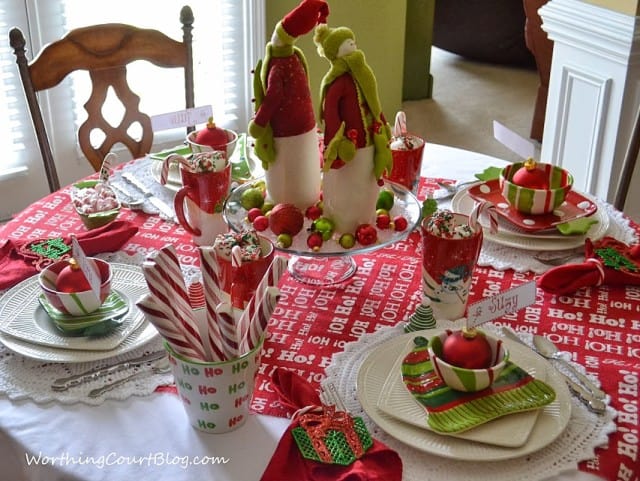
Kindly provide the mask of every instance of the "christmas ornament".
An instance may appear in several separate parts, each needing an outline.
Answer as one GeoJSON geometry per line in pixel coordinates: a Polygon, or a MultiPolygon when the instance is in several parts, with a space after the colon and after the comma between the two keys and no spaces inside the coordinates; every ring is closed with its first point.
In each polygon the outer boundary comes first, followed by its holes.
{"type": "Polygon", "coordinates": [[[452,332],[446,339],[443,344],[442,355],[443,360],[451,365],[468,369],[485,369],[491,367],[492,361],[492,354],[491,347],[484,334],[476,329],[464,327],[460,330],[452,332]]]}
{"type": "Polygon", "coordinates": [[[404,328],[404,332],[412,332],[420,330],[435,328],[436,324],[429,298],[423,297],[422,302],[416,309],[415,313],[410,316],[408,321],[404,328]]]}
{"type": "Polygon", "coordinates": [[[68,265],[61,270],[56,279],[56,289],[61,292],[69,293],[90,291],[91,287],[86,277],[75,259],[71,258],[68,261],[68,265]]]}
{"type": "Polygon", "coordinates": [[[271,211],[269,215],[269,226],[273,233],[277,235],[284,233],[294,236],[298,234],[302,229],[304,222],[304,214],[294,204],[277,204],[271,211]]]}
{"type": "Polygon", "coordinates": [[[533,159],[530,158],[525,161],[523,166],[513,175],[512,180],[513,183],[519,186],[533,189],[544,190],[549,190],[549,180],[547,175],[543,169],[539,168],[537,164],[533,159]]]}
{"type": "Polygon", "coordinates": [[[211,116],[209,118],[205,128],[199,131],[196,135],[195,141],[197,144],[210,146],[215,150],[220,150],[224,151],[226,149],[226,145],[229,141],[225,129],[217,127],[211,116]]]}

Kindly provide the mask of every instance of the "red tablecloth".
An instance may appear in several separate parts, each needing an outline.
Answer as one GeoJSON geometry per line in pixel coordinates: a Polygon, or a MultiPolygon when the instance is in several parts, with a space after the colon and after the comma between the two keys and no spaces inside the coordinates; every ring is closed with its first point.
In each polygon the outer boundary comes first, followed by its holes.
{"type": "MultiPolygon", "coordinates": [[[[300,283],[285,275],[280,286],[282,297],[271,320],[252,406],[255,412],[279,416],[284,415],[269,384],[269,376],[277,366],[290,368],[312,383],[319,385],[334,353],[340,351],[345,344],[382,327],[403,322],[419,302],[421,289],[419,233],[414,232],[407,239],[373,253],[355,256],[359,269],[353,278],[341,285],[318,288],[300,283]]],[[[571,296],[549,295],[538,289],[536,304],[498,321],[510,325],[517,330],[546,335],[563,349],[574,353],[574,360],[584,365],[601,379],[604,390],[612,396],[611,405],[618,410],[617,429],[606,449],[598,449],[595,459],[581,463],[580,469],[600,475],[607,479],[636,480],[640,474],[638,452],[640,446],[638,389],[640,372],[640,287],[611,288],[604,286],[582,290],[571,296]]],[[[70,205],[68,193],[62,191],[50,195],[26,209],[0,231],[1,239],[33,239],[85,231],[84,227],[70,205]]],[[[198,261],[197,250],[182,227],[155,217],[123,209],[118,218],[133,221],[140,230],[122,249],[129,254],[146,254],[168,243],[175,245],[184,265],[195,265],[198,261]]],[[[533,279],[533,275],[480,267],[475,272],[470,298],[472,302],[533,279]]]]}

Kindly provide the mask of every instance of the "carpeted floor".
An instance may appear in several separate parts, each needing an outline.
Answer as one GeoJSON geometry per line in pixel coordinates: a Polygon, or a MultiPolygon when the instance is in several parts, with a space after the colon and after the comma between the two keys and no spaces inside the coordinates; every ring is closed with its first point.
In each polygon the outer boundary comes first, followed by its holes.
{"type": "MultiPolygon", "coordinates": [[[[531,140],[529,136],[538,83],[537,71],[469,61],[459,56],[434,47],[432,51],[431,72],[434,78],[433,97],[429,99],[405,102],[402,107],[406,114],[408,130],[422,136],[429,142],[452,146],[482,153],[510,161],[517,161],[522,159],[493,138],[493,120],[497,120],[511,130],[540,147],[538,142],[531,140]]],[[[625,208],[625,213],[640,223],[640,202],[636,200],[633,184],[625,208]]],[[[640,166],[636,166],[634,177],[638,178],[640,166]]]]}
{"type": "Polygon", "coordinates": [[[434,47],[432,51],[431,72],[434,78],[433,97],[429,99],[404,102],[403,108],[407,116],[408,130],[422,136],[429,142],[452,146],[478,152],[513,161],[520,160],[519,156],[505,147],[493,137],[493,120],[496,120],[528,140],[538,82],[537,71],[475,62],[467,60],[459,56],[434,47]]]}

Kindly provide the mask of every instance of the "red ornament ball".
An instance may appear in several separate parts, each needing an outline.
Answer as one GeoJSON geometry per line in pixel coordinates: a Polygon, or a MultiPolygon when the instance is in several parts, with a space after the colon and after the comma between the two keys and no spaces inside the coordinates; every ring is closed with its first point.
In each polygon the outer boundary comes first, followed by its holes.
{"type": "Polygon", "coordinates": [[[443,344],[442,355],[443,360],[451,365],[468,369],[485,369],[491,367],[492,363],[492,352],[491,347],[484,334],[474,329],[463,329],[461,330],[452,332],[446,339],[443,344]]]}
{"type": "Polygon", "coordinates": [[[284,233],[294,236],[298,234],[302,230],[304,222],[304,215],[301,210],[292,204],[282,203],[283,204],[278,204],[271,210],[268,218],[269,220],[269,226],[274,234],[278,235],[284,233]]]}
{"type": "Polygon", "coordinates": [[[308,236],[307,241],[307,243],[308,247],[314,251],[318,251],[321,247],[323,243],[322,235],[318,232],[313,232],[308,236]]]}
{"type": "Polygon", "coordinates": [[[375,227],[369,224],[360,224],[356,229],[355,235],[358,242],[364,246],[373,245],[377,240],[377,231],[375,227]]]}
{"type": "Polygon", "coordinates": [[[213,121],[213,118],[210,117],[205,128],[197,132],[195,137],[195,141],[197,144],[209,146],[216,150],[225,150],[228,139],[226,131],[224,129],[216,127],[216,125],[213,121]]]}
{"type": "Polygon", "coordinates": [[[395,216],[393,220],[394,227],[395,231],[401,232],[407,229],[408,225],[408,221],[402,216],[395,216]]]}
{"type": "Polygon", "coordinates": [[[549,183],[548,176],[544,170],[538,166],[536,162],[531,159],[529,159],[516,171],[511,180],[515,184],[519,186],[532,189],[545,190],[549,190],[549,183]]]}
{"type": "Polygon", "coordinates": [[[253,220],[252,224],[255,230],[259,232],[265,231],[269,226],[269,218],[263,215],[259,215],[253,220]]]}
{"type": "Polygon", "coordinates": [[[61,270],[56,279],[56,290],[60,292],[71,293],[89,291],[91,287],[86,277],[75,260],[76,259],[70,259],[68,265],[61,270]]]}

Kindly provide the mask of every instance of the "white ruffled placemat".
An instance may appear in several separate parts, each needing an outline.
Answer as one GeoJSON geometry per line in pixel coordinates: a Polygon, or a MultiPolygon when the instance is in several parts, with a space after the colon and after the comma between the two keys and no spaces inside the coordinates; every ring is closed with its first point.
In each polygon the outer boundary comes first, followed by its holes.
{"type": "MultiPolygon", "coordinates": [[[[472,462],[461,460],[444,458],[415,449],[399,441],[385,432],[374,423],[365,412],[357,399],[355,382],[361,365],[368,355],[378,347],[397,336],[404,334],[403,327],[399,325],[365,335],[346,346],[344,352],[335,354],[330,365],[326,371],[327,377],[322,386],[333,383],[342,399],[348,411],[353,415],[362,417],[373,436],[397,451],[403,461],[403,481],[440,481],[444,479],[472,479],[476,481],[536,481],[553,476],[570,469],[576,469],[578,462],[594,458],[594,447],[606,445],[609,435],[616,430],[614,421],[616,413],[610,406],[605,415],[599,416],[591,413],[572,395],[572,410],[571,419],[565,431],[554,442],[540,450],[528,455],[511,460],[499,460],[499,467],[493,462],[472,462]]],[[[490,324],[484,324],[483,329],[496,333],[490,324]]],[[[447,327],[453,328],[462,327],[448,322],[447,327]]]]}
{"type": "MultiPolygon", "coordinates": [[[[51,383],[56,379],[84,372],[98,366],[107,366],[141,356],[156,351],[164,350],[161,337],[157,335],[153,340],[129,352],[99,361],[74,363],[45,362],[16,354],[0,343],[0,393],[12,400],[30,399],[37,403],[59,402],[65,404],[83,403],[93,405],[98,405],[109,399],[123,400],[133,396],[149,396],[159,386],[174,383],[171,372],[156,374],[152,373],[152,366],[147,364],[93,380],[60,392],[51,390],[51,383]],[[124,378],[140,370],[145,371],[143,375],[97,397],[89,398],[89,392],[104,385],[124,378]]],[[[101,254],[97,256],[111,262],[134,265],[140,265],[144,259],[143,255],[129,256],[123,253],[101,254]]],[[[183,266],[183,274],[188,284],[200,278],[199,269],[183,266]]],[[[152,365],[160,365],[162,361],[157,361],[152,365]]]]}

